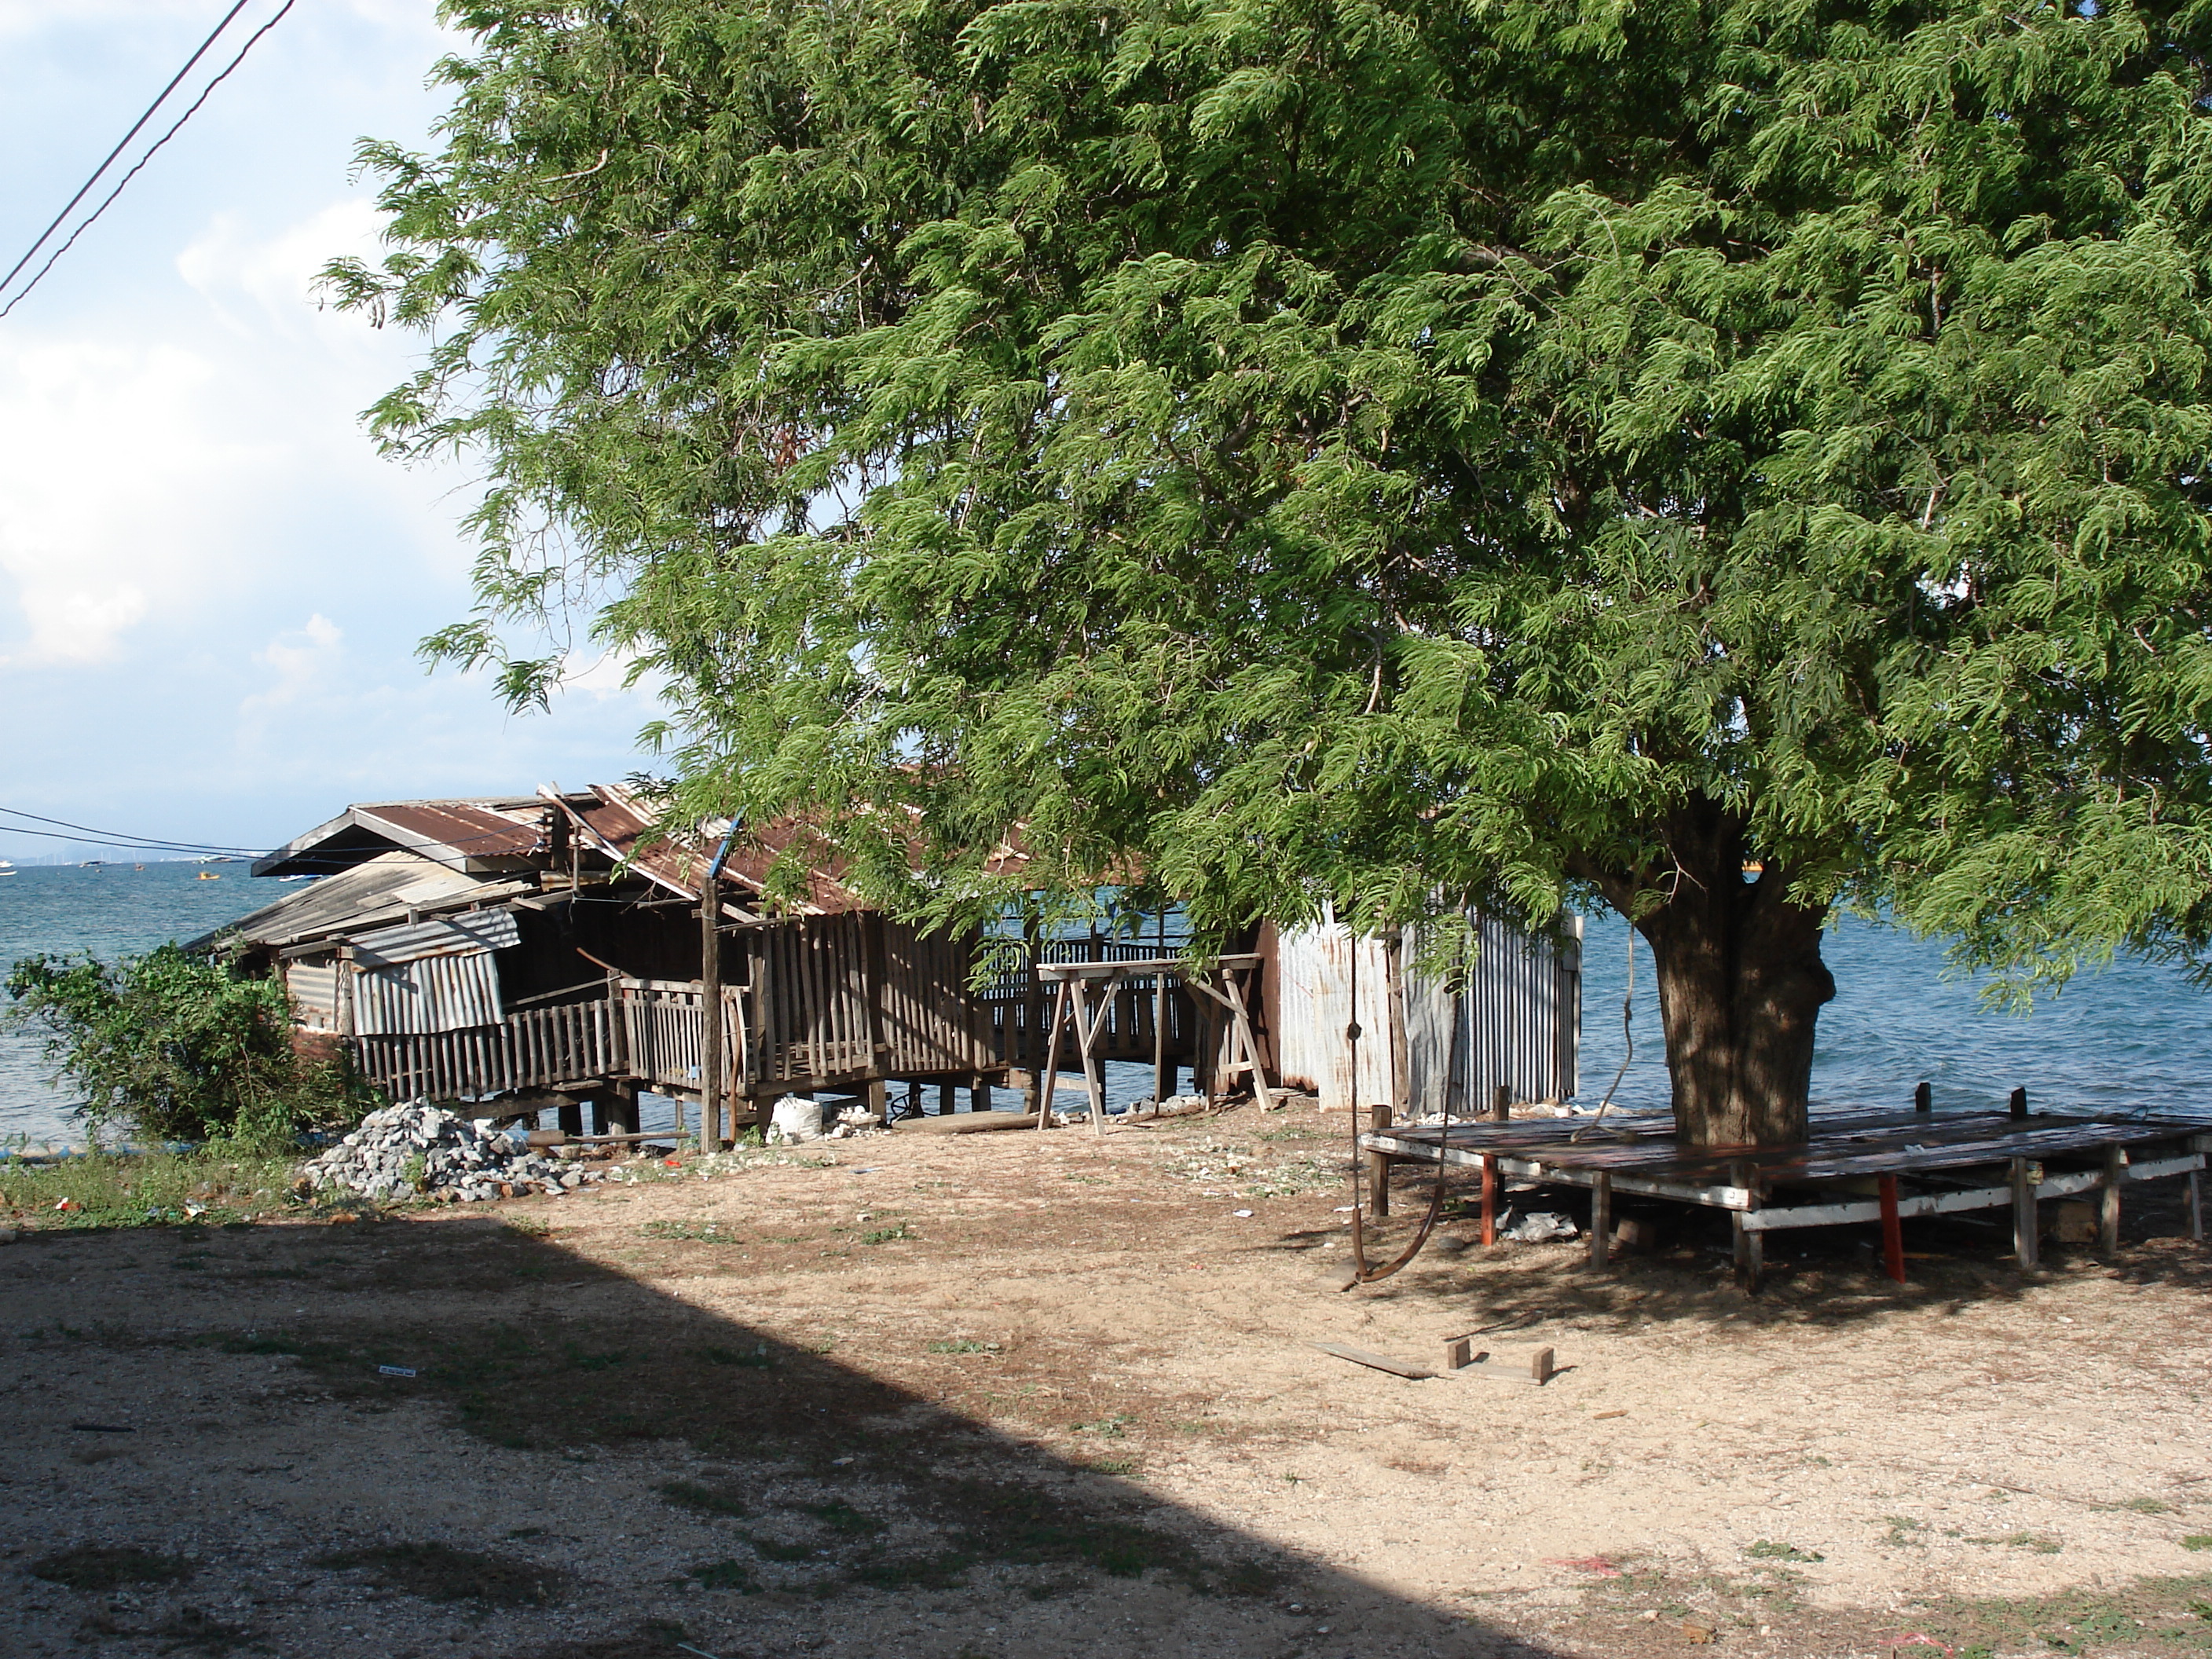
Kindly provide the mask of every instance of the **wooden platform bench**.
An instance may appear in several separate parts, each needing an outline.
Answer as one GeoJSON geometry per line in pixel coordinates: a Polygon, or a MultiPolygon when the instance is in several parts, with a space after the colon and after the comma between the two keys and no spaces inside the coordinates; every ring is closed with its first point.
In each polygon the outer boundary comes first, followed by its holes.
{"type": "Polygon", "coordinates": [[[1689,1147],[1676,1141],[1670,1115],[1609,1117],[1601,1127],[1588,1120],[1479,1121],[1377,1129],[1361,1136],[1362,1148],[1391,1160],[1481,1169],[1485,1243],[1493,1240],[1498,1183],[1504,1177],[1574,1186],[1591,1192],[1590,1262],[1601,1267],[1609,1260],[1613,1195],[1631,1194],[1724,1211],[1729,1215],[1738,1279],[1755,1289],[1764,1267],[1764,1239],[1783,1230],[1875,1223],[1882,1228],[1884,1269],[1900,1283],[1905,1276],[1900,1223],[1907,1218],[2010,1207],[2015,1258],[2024,1268],[2038,1263],[2042,1202],[2096,1194],[2101,1248],[2118,1248],[2121,1193],[2130,1182],[2185,1176],[2191,1237],[2203,1240],[2203,1174],[2212,1150],[2212,1114],[2081,1115],[1868,1111],[1816,1115],[1807,1143],[1778,1148],[1689,1147]]]}

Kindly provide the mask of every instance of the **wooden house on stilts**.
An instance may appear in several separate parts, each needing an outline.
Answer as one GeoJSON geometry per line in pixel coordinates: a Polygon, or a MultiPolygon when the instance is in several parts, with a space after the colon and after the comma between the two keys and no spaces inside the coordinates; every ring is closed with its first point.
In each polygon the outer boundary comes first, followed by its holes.
{"type": "MultiPolygon", "coordinates": [[[[1186,1076],[1206,1094],[1243,1087],[1255,1055],[1264,1075],[1313,1073],[1311,1039],[1280,1030],[1286,1006],[1302,1021],[1322,1012],[1308,948],[1262,930],[1244,979],[1242,1037],[1218,995],[1195,994],[1179,969],[1156,966],[1183,949],[1181,937],[989,941],[991,974],[977,982],[982,938],[925,934],[867,905],[827,870],[812,869],[796,902],[768,902],[769,866],[800,831],[791,825],[740,838],[710,877],[717,842],[657,837],[653,809],[629,789],[605,786],[526,796],[360,804],[256,861],[253,874],[301,884],[208,940],[287,984],[303,1044],[346,1051],[364,1077],[398,1100],[428,1098],[484,1118],[520,1119],[553,1110],[569,1133],[637,1131],[640,1095],[653,1092],[699,1112],[703,1139],[724,1145],[788,1092],[848,1097],[877,1114],[990,1107],[1003,1088],[1034,1109],[1057,988],[1038,969],[1048,963],[1127,962],[1132,969],[1103,977],[1081,1045],[1065,1044],[1055,1064],[1095,1082],[1107,1062],[1143,1062],[1162,1097],[1186,1076]],[[712,931],[702,915],[702,888],[714,896],[712,931]]],[[[1557,975],[1530,992],[1557,1004],[1557,975]]]]}

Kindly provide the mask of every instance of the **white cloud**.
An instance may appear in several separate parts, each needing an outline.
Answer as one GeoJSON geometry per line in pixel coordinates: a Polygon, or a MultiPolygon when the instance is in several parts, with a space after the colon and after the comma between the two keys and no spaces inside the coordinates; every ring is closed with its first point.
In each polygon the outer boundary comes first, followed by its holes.
{"type": "Polygon", "coordinates": [[[0,570],[11,580],[21,620],[12,638],[0,633],[0,667],[112,659],[128,631],[154,612],[185,612],[209,573],[234,562],[224,526],[234,521],[248,480],[271,460],[268,438],[216,416],[226,380],[211,360],[179,344],[0,337],[0,570]]]}
{"type": "Polygon", "coordinates": [[[256,655],[256,660],[271,671],[271,683],[244,701],[240,710],[249,723],[299,699],[327,682],[341,659],[343,632],[319,612],[311,616],[302,628],[277,636],[256,655]]]}

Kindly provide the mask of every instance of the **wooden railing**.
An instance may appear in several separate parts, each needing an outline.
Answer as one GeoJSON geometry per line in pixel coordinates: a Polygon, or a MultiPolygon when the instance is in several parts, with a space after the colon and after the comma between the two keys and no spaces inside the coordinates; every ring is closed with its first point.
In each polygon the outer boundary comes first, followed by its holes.
{"type": "MultiPolygon", "coordinates": [[[[702,992],[698,982],[627,979],[617,981],[629,1074],[650,1085],[690,1094],[700,1091],[703,1048],[702,992]]],[[[723,992],[725,1012],[725,1049],[729,1073],[725,1086],[731,1089],[745,1073],[747,1054],[744,988],[726,986],[723,992]]]]}
{"type": "Polygon", "coordinates": [[[443,1033],[362,1036],[350,1039],[364,1079],[385,1089],[395,1100],[478,1098],[521,1090],[558,1087],[623,1075],[619,1035],[610,1000],[600,999],[521,1011],[508,1015],[500,1024],[443,1033]]]}

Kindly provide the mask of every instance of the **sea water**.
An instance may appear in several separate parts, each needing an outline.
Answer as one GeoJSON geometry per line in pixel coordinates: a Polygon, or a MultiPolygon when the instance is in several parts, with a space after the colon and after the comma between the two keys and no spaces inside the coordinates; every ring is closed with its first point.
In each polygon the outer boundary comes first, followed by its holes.
{"type": "MultiPolygon", "coordinates": [[[[2212,1050],[2212,994],[2196,988],[2179,968],[2122,958],[2103,970],[2086,971],[2024,1015],[1993,1011],[1981,1000],[1985,981],[1951,972],[1943,944],[1898,928],[1843,916],[1825,934],[1821,951],[1836,981],[1836,998],[1820,1012],[1811,1087],[1814,1111],[1910,1107],[1917,1084],[1929,1082],[1936,1111],[2002,1109],[2013,1087],[2026,1087],[2033,1109],[2118,1111],[2212,1106],[2203,1060],[2212,1050]]],[[[1597,1103],[1625,1058],[1622,1004],[1629,988],[1628,929],[1615,913],[1586,918],[1579,1102],[1597,1103]]],[[[1634,1054],[1613,1098],[1618,1109],[1664,1110],[1670,1097],[1652,957],[1641,938],[1636,939],[1632,1026],[1634,1054]]]]}
{"type": "MultiPolygon", "coordinates": [[[[244,862],[204,866],[186,861],[109,864],[97,867],[28,866],[0,879],[0,975],[18,959],[34,955],[93,955],[108,963],[149,951],[167,940],[188,940],[237,919],[295,890],[271,880],[252,880],[244,862]]],[[[38,1033],[15,1028],[0,998],[0,1139],[27,1136],[35,1142],[81,1139],[82,1129],[71,1111],[77,1096],[53,1082],[38,1033]]]]}
{"type": "MultiPolygon", "coordinates": [[[[1938,1110],[2000,1107],[2014,1086],[2025,1086],[2037,1109],[2141,1109],[2177,1105],[2212,1108],[2203,1060],[2212,1049],[2212,999],[2172,967],[2125,960],[2082,976],[2024,1018],[1984,1008],[1978,982],[1948,973],[1942,943],[1846,917],[1831,927],[1823,945],[1838,993],[1820,1016],[1812,1091],[1815,1109],[1909,1106],[1915,1085],[1928,1080],[1938,1110]]],[[[94,868],[32,866],[0,879],[0,971],[21,956],[89,952],[108,962],[210,932],[294,890],[247,876],[246,866],[164,862],[94,868]]],[[[1629,975],[1626,927],[1610,912],[1586,921],[1579,1101],[1595,1105],[1612,1082],[1624,1056],[1621,1010],[1629,975]]],[[[52,1082],[37,1035],[0,1026],[0,1136],[68,1140],[82,1135],[70,1091],[52,1082]]],[[[1613,1097],[1621,1109],[1663,1110],[1669,1093],[1650,954],[1638,940],[1632,1002],[1633,1054],[1613,1097]]],[[[1117,1063],[1105,1068],[1109,1110],[1151,1091],[1150,1066],[1117,1063]]],[[[659,1130],[673,1122],[673,1103],[649,1097],[643,1127],[659,1130]]],[[[1075,1078],[1063,1078],[1057,1104],[1079,1109],[1083,1088],[1075,1078]]]]}

